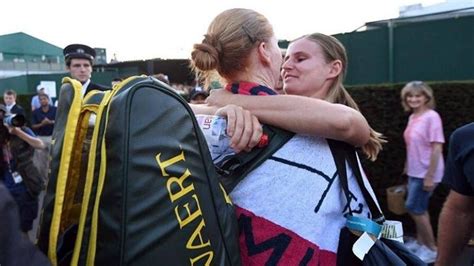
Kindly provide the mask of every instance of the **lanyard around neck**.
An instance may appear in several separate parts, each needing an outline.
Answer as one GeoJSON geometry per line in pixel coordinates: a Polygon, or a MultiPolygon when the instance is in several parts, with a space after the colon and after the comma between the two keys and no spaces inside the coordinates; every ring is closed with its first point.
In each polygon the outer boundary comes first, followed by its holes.
{"type": "Polygon", "coordinates": [[[4,159],[7,163],[9,172],[11,173],[12,171],[11,167],[11,163],[12,157],[9,143],[7,142],[3,147],[4,159]]]}

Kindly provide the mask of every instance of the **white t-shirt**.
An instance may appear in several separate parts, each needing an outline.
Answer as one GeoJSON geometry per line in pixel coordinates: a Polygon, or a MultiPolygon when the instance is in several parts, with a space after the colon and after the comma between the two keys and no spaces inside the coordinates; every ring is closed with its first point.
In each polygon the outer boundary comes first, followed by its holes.
{"type": "MultiPolygon", "coordinates": [[[[255,236],[255,243],[261,243],[281,235],[287,235],[291,240],[279,261],[282,265],[296,263],[290,259],[291,256],[304,257],[307,247],[318,251],[313,256],[317,261],[332,265],[335,261],[340,231],[345,225],[346,219],[343,214],[348,213],[347,202],[340,184],[336,166],[328,144],[325,138],[301,135],[296,135],[270,157],[260,166],[254,170],[237,185],[230,195],[236,206],[240,223],[243,217],[251,219],[251,232],[241,233],[241,247],[247,255],[249,247],[242,247],[243,243],[249,240],[242,237],[255,236]]],[[[368,218],[372,216],[350,167],[346,164],[349,187],[351,198],[350,207],[354,215],[368,218]]],[[[243,264],[258,264],[263,262],[252,258],[249,262],[244,255],[243,264]]],[[[369,191],[375,199],[374,194],[367,180],[364,180],[369,191]]],[[[241,224],[242,228],[248,228],[241,224]]]]}

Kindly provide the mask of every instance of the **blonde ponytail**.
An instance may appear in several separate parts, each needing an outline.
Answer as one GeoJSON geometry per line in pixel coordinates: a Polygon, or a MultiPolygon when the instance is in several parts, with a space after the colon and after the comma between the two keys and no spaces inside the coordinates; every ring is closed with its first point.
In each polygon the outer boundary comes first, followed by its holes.
{"type": "MultiPolygon", "coordinates": [[[[376,131],[370,127],[370,137],[368,142],[363,146],[362,145],[362,150],[369,160],[374,161],[376,160],[379,153],[383,148],[381,144],[387,143],[382,134],[376,131]]],[[[325,100],[330,102],[335,103],[343,104],[356,110],[360,112],[359,108],[357,104],[341,83],[340,82],[339,86],[333,88],[329,92],[325,100]]]]}

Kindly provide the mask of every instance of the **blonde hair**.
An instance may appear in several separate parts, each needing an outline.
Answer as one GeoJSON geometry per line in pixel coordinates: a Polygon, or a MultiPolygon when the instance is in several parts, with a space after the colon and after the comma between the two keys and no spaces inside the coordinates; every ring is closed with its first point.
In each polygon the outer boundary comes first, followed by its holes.
{"type": "Polygon", "coordinates": [[[215,76],[216,70],[220,77],[228,81],[232,81],[237,74],[243,72],[247,67],[249,62],[248,60],[253,48],[257,46],[260,42],[269,40],[273,35],[273,29],[268,20],[261,14],[250,9],[234,8],[225,11],[219,14],[211,23],[201,43],[194,44],[191,56],[191,66],[198,76],[204,80],[206,84],[210,84],[210,79],[215,76]]]}
{"type": "MultiPolygon", "coordinates": [[[[298,38],[301,39],[305,38],[318,44],[322,49],[326,62],[331,62],[335,60],[340,60],[342,65],[341,73],[333,83],[326,96],[325,100],[329,102],[343,104],[352,108],[358,111],[360,111],[357,104],[345,88],[343,84],[347,70],[347,54],[345,49],[341,42],[334,37],[319,33],[315,33],[298,38]]],[[[370,128],[370,138],[367,144],[362,147],[362,150],[371,161],[375,161],[379,153],[382,149],[382,144],[388,142],[384,139],[382,134],[370,128]]]]}
{"type": "Polygon", "coordinates": [[[401,103],[405,111],[409,112],[413,110],[408,106],[407,101],[408,94],[409,95],[416,93],[420,93],[424,94],[428,101],[425,103],[428,108],[433,109],[435,108],[435,100],[432,88],[428,85],[422,81],[411,81],[404,86],[401,92],[401,103]]]}

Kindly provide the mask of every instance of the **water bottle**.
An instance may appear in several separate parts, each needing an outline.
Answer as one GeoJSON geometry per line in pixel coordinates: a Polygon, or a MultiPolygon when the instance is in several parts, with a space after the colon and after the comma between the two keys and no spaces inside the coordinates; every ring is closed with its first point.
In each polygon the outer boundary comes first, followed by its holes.
{"type": "MultiPolygon", "coordinates": [[[[230,146],[230,137],[228,136],[226,131],[227,127],[227,121],[224,117],[212,115],[196,115],[196,119],[206,139],[211,156],[213,161],[215,165],[221,165],[231,157],[235,152],[230,146]]],[[[263,134],[257,146],[258,147],[265,147],[268,143],[268,136],[265,134],[263,134]]]]}

